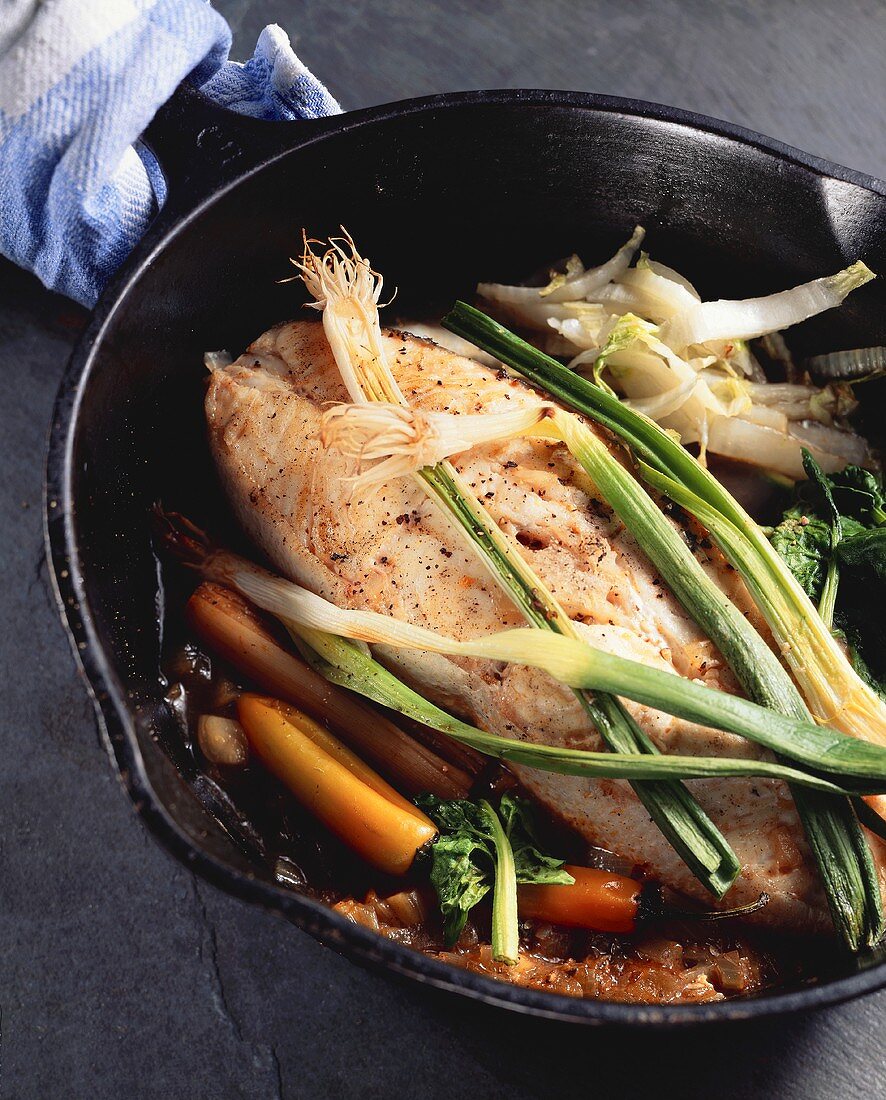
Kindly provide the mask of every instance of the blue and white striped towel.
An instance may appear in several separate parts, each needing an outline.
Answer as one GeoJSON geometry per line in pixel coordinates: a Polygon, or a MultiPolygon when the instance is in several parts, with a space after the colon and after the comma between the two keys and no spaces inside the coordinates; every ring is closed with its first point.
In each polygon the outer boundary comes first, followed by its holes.
{"type": "Polygon", "coordinates": [[[339,105],[296,57],[283,30],[273,25],[261,33],[253,58],[243,66],[227,60],[231,37],[227,22],[203,0],[0,0],[0,253],[36,273],[45,285],[88,306],[93,305],[106,282],[127,256],[163,202],[166,188],[152,156],[137,140],[155,113],[186,76],[219,104],[254,117],[289,120],[311,118],[339,112],[339,105]]]}

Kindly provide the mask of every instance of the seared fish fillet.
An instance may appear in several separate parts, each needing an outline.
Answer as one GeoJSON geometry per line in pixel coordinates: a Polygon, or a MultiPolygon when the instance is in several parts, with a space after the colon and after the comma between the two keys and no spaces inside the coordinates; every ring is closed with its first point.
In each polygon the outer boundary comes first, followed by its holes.
{"type": "MultiPolygon", "coordinates": [[[[373,610],[459,638],[478,636],[524,623],[481,566],[457,529],[408,477],[386,484],[365,499],[351,497],[351,469],[340,455],[320,449],[320,418],[325,406],[348,398],[320,324],[309,321],[284,324],[261,336],[237,362],[213,371],[205,403],[210,442],[224,487],[241,525],[279,571],[343,607],[373,610]]],[[[516,537],[526,557],[591,643],[607,650],[732,693],[739,689],[719,653],[685,612],[562,444],[523,438],[475,447],[453,460],[504,530],[516,537]]],[[[743,870],[723,904],[749,903],[765,890],[773,900],[756,918],[767,924],[813,931],[828,928],[831,919],[789,791],[777,780],[736,778],[692,781],[693,793],[736,850],[743,870]]],[[[548,744],[601,749],[601,741],[571,692],[542,672],[522,667],[377,647],[377,657],[434,702],[497,734],[548,744]]],[[[643,866],[650,875],[692,897],[711,900],[656,828],[626,782],[568,777],[515,767],[524,786],[592,844],[608,848],[643,866]]],[[[384,336],[391,368],[407,400],[417,408],[459,414],[504,411],[538,399],[526,386],[493,369],[405,333],[388,330],[384,336]]],[[[696,726],[635,704],[627,704],[639,722],[664,752],[755,757],[764,751],[738,737],[696,726]]],[[[710,549],[698,549],[705,566],[735,601],[753,617],[749,596],[733,570],[710,549]]]]}

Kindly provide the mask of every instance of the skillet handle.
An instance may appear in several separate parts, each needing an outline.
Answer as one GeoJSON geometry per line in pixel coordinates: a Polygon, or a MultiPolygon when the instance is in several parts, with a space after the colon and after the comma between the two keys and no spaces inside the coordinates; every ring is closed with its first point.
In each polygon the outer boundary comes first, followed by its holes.
{"type": "Polygon", "coordinates": [[[158,220],[167,225],[227,184],[279,155],[339,126],[342,116],[298,121],[271,121],[247,117],[217,105],[185,81],[158,111],[140,138],[157,159],[166,182],[168,193],[158,220]]]}

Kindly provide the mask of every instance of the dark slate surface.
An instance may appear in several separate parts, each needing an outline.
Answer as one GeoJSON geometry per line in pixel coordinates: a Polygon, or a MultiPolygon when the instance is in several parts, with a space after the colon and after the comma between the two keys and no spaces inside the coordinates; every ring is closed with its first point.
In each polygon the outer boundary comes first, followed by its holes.
{"type": "MultiPolygon", "coordinates": [[[[579,1032],[488,1011],[369,975],[276,920],[199,883],[154,844],[133,814],[109,766],[54,609],[42,549],[40,501],[44,437],[57,380],[84,314],[7,265],[0,267],[0,340],[6,389],[0,410],[4,460],[0,474],[0,697],[0,884],[0,1097],[166,1097],[460,1097],[613,1096],[834,1097],[886,1096],[886,994],[801,1019],[674,1036],[579,1032]]],[[[295,36],[303,56],[350,107],[452,88],[517,85],[587,89],[655,99],[731,119],[874,174],[886,175],[885,75],[886,14],[880,2],[690,2],[578,3],[574,0],[470,2],[219,0],[245,54],[263,23],[276,19],[295,36]]]]}

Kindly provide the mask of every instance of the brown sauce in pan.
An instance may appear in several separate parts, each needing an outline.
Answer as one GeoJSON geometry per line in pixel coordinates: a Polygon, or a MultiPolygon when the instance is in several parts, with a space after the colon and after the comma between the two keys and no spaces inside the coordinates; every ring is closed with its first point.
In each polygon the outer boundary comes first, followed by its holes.
{"type": "Polygon", "coordinates": [[[779,973],[771,953],[745,936],[724,934],[702,938],[677,924],[662,922],[632,935],[615,936],[572,931],[535,921],[521,923],[521,958],[515,967],[493,961],[488,932],[481,919],[469,923],[455,949],[444,949],[433,917],[416,928],[404,928],[388,901],[371,893],[365,900],[343,899],[333,907],[350,919],[444,961],[498,980],[564,995],[639,1003],[703,1003],[760,990],[776,981],[779,973]]]}

